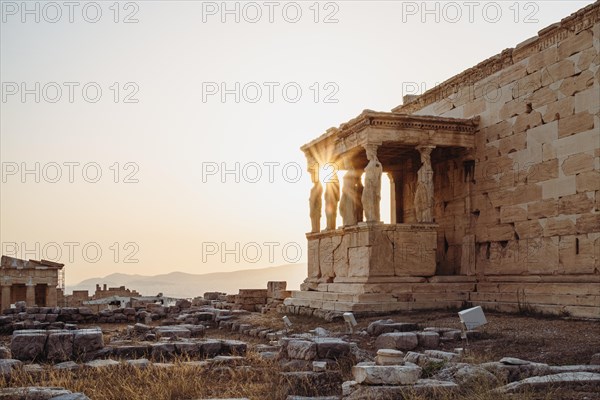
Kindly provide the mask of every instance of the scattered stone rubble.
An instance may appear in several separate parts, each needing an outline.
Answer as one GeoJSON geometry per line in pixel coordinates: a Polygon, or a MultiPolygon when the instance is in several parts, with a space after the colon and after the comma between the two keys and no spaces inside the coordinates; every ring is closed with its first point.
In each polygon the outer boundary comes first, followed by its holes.
{"type": "Polygon", "coordinates": [[[18,388],[6,388],[0,390],[0,399],[21,400],[28,400],[32,399],[39,400],[90,400],[88,397],[81,393],[72,393],[71,391],[61,388],[37,387],[20,387],[18,388]]]}
{"type": "MultiPolygon", "coordinates": [[[[143,306],[134,308],[126,308],[108,309],[95,312],[89,307],[74,308],[70,307],[25,307],[24,302],[18,302],[14,308],[4,310],[0,318],[0,333],[9,334],[16,330],[31,329],[44,330],[65,329],[69,330],[76,329],[78,324],[125,323],[133,323],[137,322],[146,323],[159,320],[166,325],[187,324],[191,325],[206,324],[211,321],[216,322],[222,317],[228,314],[228,310],[218,309],[205,305],[193,306],[189,300],[179,300],[175,306],[166,306],[159,304],[147,304],[143,306]]],[[[219,306],[223,307],[222,302],[216,302],[219,306]]]]}
{"type": "Polygon", "coordinates": [[[350,400],[367,398],[371,399],[400,398],[409,394],[416,394],[432,398],[435,394],[447,393],[470,387],[475,384],[484,384],[499,393],[517,393],[526,389],[546,390],[550,387],[563,386],[584,386],[600,388],[600,366],[594,365],[554,366],[512,358],[504,358],[497,362],[492,362],[475,365],[462,362],[462,351],[447,352],[428,350],[423,353],[407,352],[402,359],[398,350],[391,354],[387,350],[379,350],[377,357],[375,362],[362,362],[354,366],[352,371],[354,380],[343,383],[343,399],[350,400]],[[428,378],[423,377],[424,368],[437,368],[437,372],[428,378]],[[510,382],[504,386],[500,382],[510,382]]]}
{"type": "MultiPolygon", "coordinates": [[[[508,357],[495,362],[473,364],[465,363],[462,331],[452,328],[422,327],[413,323],[400,322],[389,319],[373,321],[365,330],[352,335],[317,328],[310,332],[296,332],[253,325],[239,318],[250,311],[234,309],[251,296],[229,298],[233,303],[225,302],[223,293],[206,293],[204,297],[192,301],[182,300],[170,307],[154,304],[128,311],[89,313],[84,308],[48,309],[20,307],[4,315],[2,321],[11,321],[2,325],[12,332],[10,349],[0,346],[0,372],[7,380],[17,368],[34,375],[48,368],[73,371],[84,368],[171,368],[178,357],[185,356],[189,361],[183,362],[191,368],[223,370],[226,374],[246,371],[253,366],[246,356],[250,349],[259,357],[280,364],[279,382],[289,395],[288,400],[313,399],[371,399],[398,398],[415,393],[429,398],[466,389],[482,383],[497,393],[518,393],[524,390],[543,390],[551,385],[600,389],[600,354],[593,355],[588,365],[554,366],[508,357]],[[100,328],[78,329],[73,322],[112,321],[116,314],[131,324],[125,329],[105,337],[100,328]],[[244,341],[205,338],[214,329],[225,330],[266,342],[250,346],[244,341]],[[372,341],[376,350],[376,356],[358,346],[364,340],[372,341]],[[353,380],[344,382],[342,371],[343,366],[352,369],[353,380]],[[57,316],[54,322],[28,318],[39,314],[57,316]],[[22,322],[35,321],[40,329],[25,329],[22,322]],[[456,346],[454,351],[440,351],[441,344],[456,346]],[[41,363],[51,364],[44,368],[41,363]]],[[[29,388],[0,389],[0,398],[87,399],[84,394],[72,394],[62,388],[29,388]]],[[[286,286],[275,283],[266,290],[271,293],[281,292],[286,286]]],[[[469,331],[467,337],[477,339],[481,332],[469,331]]],[[[276,295],[270,295],[271,306],[278,307],[276,295]]]]}

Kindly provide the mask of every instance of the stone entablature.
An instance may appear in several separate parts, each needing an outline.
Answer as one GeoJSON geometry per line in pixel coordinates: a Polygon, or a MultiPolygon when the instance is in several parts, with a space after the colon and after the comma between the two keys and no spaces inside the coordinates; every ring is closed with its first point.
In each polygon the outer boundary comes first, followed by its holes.
{"type": "Polygon", "coordinates": [[[479,122],[478,118],[468,119],[445,118],[426,116],[417,116],[391,112],[378,112],[370,110],[364,110],[359,116],[343,124],[338,128],[329,128],[325,134],[301,147],[309,160],[309,169],[311,162],[324,163],[328,162],[337,163],[340,169],[345,169],[344,163],[348,163],[353,156],[352,152],[362,152],[364,146],[371,144],[394,143],[407,147],[413,147],[427,145],[439,147],[450,147],[473,148],[475,144],[474,135],[479,122]]]}

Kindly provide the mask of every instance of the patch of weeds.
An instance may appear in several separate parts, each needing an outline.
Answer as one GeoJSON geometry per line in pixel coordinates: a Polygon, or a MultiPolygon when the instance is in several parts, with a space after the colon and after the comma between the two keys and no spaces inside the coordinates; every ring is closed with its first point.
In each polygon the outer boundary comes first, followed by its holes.
{"type": "Polygon", "coordinates": [[[422,377],[425,378],[430,378],[437,374],[446,364],[448,362],[444,361],[429,361],[423,366],[422,367],[422,377]]]}

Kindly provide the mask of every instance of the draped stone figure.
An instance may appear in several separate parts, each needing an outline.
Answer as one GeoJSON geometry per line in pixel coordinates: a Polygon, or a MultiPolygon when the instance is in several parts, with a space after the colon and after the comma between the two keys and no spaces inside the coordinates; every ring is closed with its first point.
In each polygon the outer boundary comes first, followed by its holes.
{"type": "Polygon", "coordinates": [[[431,164],[430,155],[433,149],[433,146],[421,146],[416,148],[420,153],[422,164],[417,174],[417,184],[415,192],[414,204],[417,222],[422,223],[433,223],[433,172],[431,164]]]}
{"type": "Polygon", "coordinates": [[[377,157],[377,146],[366,146],[366,155],[369,162],[365,169],[365,183],[361,198],[366,220],[366,222],[380,222],[381,178],[383,170],[382,166],[377,157]]]}
{"type": "Polygon", "coordinates": [[[358,193],[358,183],[360,183],[360,174],[355,169],[351,169],[344,175],[342,190],[342,196],[340,202],[340,213],[342,217],[344,226],[351,226],[355,225],[359,222],[357,210],[360,208],[360,196],[358,193]]]}
{"type": "Polygon", "coordinates": [[[322,210],[322,198],[323,190],[322,185],[315,173],[311,174],[311,178],[313,182],[313,187],[311,188],[309,200],[310,212],[311,223],[312,227],[311,232],[313,233],[320,232],[320,225],[322,210]]]}
{"type": "Polygon", "coordinates": [[[337,211],[338,203],[340,199],[340,188],[339,181],[337,177],[337,174],[333,174],[329,179],[326,184],[325,199],[325,209],[327,224],[326,230],[336,230],[336,223],[337,211]]]}
{"type": "Polygon", "coordinates": [[[364,188],[362,183],[361,178],[363,171],[361,170],[356,170],[356,182],[355,191],[356,189],[355,196],[356,194],[355,214],[357,223],[363,221],[363,211],[364,213],[362,202],[362,195],[364,188]]]}

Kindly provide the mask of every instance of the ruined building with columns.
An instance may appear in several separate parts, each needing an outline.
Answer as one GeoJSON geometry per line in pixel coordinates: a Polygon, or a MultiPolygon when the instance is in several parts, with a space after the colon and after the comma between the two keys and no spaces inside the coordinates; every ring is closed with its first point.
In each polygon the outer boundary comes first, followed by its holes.
{"type": "Polygon", "coordinates": [[[58,306],[58,299],[63,297],[62,273],[64,264],[43,260],[39,261],[33,260],[23,260],[6,256],[2,256],[0,261],[1,279],[1,310],[9,308],[18,301],[25,301],[28,306],[53,307],[58,306]]]}
{"type": "Polygon", "coordinates": [[[311,232],[306,234],[308,245],[308,275],[301,288],[285,300],[286,312],[311,314],[316,310],[377,312],[464,307],[471,304],[502,311],[534,311],[600,319],[600,2],[596,2],[520,43],[455,76],[419,96],[406,96],[403,104],[386,113],[367,110],[337,128],[332,128],[302,147],[313,182],[310,197],[311,232]],[[382,222],[380,206],[383,173],[390,177],[390,220],[382,222]],[[336,227],[338,214],[344,222],[336,227]]]}

